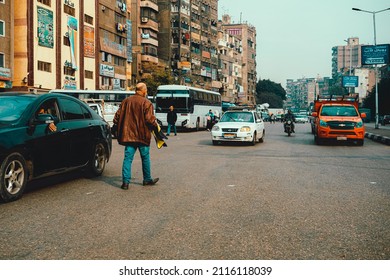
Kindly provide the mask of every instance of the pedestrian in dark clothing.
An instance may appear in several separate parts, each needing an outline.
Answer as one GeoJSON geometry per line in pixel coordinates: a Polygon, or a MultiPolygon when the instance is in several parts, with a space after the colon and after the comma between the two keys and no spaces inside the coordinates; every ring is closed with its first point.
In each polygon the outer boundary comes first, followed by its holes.
{"type": "Polygon", "coordinates": [[[173,106],[170,106],[169,109],[170,109],[168,113],[167,114],[167,124],[168,122],[167,134],[165,135],[169,136],[171,131],[171,126],[173,129],[175,137],[177,134],[176,126],[175,124],[177,120],[177,113],[175,111],[173,106]]]}
{"type": "Polygon", "coordinates": [[[209,132],[212,128],[213,124],[215,120],[215,116],[211,109],[210,109],[208,113],[206,114],[207,122],[207,129],[209,132]]]}
{"type": "Polygon", "coordinates": [[[150,153],[151,131],[157,124],[152,103],[147,98],[147,88],[145,83],[138,83],[136,86],[136,94],[131,96],[123,100],[120,107],[116,113],[113,122],[118,127],[117,131],[118,135],[117,139],[120,145],[125,145],[124,158],[122,168],[122,184],[121,188],[127,190],[131,179],[131,168],[134,156],[138,148],[142,161],[143,181],[143,185],[153,185],[160,179],[151,177],[150,153]]]}

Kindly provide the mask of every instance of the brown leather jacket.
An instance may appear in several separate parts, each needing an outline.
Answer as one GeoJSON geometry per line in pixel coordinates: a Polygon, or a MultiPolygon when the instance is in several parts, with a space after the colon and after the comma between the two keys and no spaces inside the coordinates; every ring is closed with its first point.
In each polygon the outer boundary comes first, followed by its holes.
{"type": "Polygon", "coordinates": [[[128,97],[124,100],[122,102],[120,107],[114,116],[113,123],[118,125],[117,137],[118,143],[122,145],[134,144],[141,143],[149,146],[151,139],[151,130],[157,125],[152,103],[146,98],[136,93],[135,95],[128,97]]]}

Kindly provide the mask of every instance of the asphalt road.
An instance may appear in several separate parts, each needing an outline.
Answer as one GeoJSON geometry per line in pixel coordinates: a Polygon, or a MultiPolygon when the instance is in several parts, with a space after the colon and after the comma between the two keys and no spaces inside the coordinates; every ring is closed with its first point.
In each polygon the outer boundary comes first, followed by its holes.
{"type": "Polygon", "coordinates": [[[30,183],[23,199],[7,204],[0,204],[0,259],[18,260],[33,259],[87,260],[92,259],[177,260],[208,259],[218,260],[267,259],[275,260],[306,259],[322,260],[365,259],[388,260],[390,256],[390,187],[389,183],[390,155],[388,146],[366,139],[363,147],[342,144],[318,146],[314,144],[309,124],[296,124],[297,133],[290,137],[283,133],[281,123],[266,125],[266,141],[255,146],[243,145],[229,145],[213,146],[208,131],[178,133],[167,140],[168,146],[158,150],[153,144],[151,153],[152,163],[152,175],[161,179],[156,186],[143,187],[140,157],[137,153],[133,166],[133,182],[127,191],[121,190],[121,167],[123,148],[115,143],[112,157],[102,178],[87,179],[78,173],[73,173],[30,183]]]}

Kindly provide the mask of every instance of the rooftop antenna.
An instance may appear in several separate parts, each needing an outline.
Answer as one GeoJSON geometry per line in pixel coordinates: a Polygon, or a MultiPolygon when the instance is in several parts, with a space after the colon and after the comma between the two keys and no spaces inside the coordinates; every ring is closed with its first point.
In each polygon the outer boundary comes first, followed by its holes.
{"type": "Polygon", "coordinates": [[[240,12],[240,20],[239,22],[241,25],[242,21],[242,12],[240,12]]]}

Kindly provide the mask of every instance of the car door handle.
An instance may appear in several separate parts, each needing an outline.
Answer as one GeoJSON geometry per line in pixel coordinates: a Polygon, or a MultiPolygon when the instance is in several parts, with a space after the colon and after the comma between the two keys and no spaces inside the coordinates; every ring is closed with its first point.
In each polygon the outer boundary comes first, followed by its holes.
{"type": "Polygon", "coordinates": [[[70,130],[68,129],[62,129],[61,131],[62,133],[67,132],[70,130]]]}

